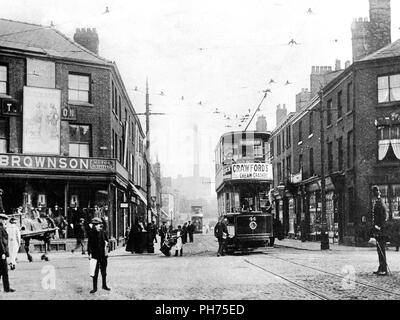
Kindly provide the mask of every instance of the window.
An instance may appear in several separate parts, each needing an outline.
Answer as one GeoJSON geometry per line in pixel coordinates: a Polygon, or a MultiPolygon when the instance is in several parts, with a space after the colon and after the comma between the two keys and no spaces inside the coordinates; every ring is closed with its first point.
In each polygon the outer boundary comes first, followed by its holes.
{"type": "Polygon", "coordinates": [[[281,163],[278,163],[277,166],[278,180],[278,182],[279,184],[282,180],[282,167],[281,163]]]}
{"type": "Polygon", "coordinates": [[[284,180],[286,176],[285,172],[286,168],[285,163],[285,159],[283,159],[282,162],[282,177],[284,180]]]}
{"type": "Polygon", "coordinates": [[[119,155],[118,148],[118,136],[116,132],[114,132],[114,152],[113,156],[116,160],[118,157],[118,153],[119,155]]]}
{"type": "Polygon", "coordinates": [[[338,169],[339,171],[343,170],[343,139],[341,136],[338,140],[338,169]]]}
{"type": "Polygon", "coordinates": [[[281,151],[281,136],[279,135],[277,135],[277,155],[280,155],[281,151]]]}
{"type": "Polygon", "coordinates": [[[400,125],[395,125],[390,127],[388,126],[382,127],[378,129],[378,160],[380,161],[385,160],[389,160],[393,161],[400,160],[400,125]]]}
{"type": "Polygon", "coordinates": [[[395,101],[399,101],[400,99],[400,74],[395,74],[397,75],[392,75],[388,76],[378,77],[378,103],[382,103],[395,101]]]}
{"type": "Polygon", "coordinates": [[[353,155],[353,151],[352,153],[354,141],[353,140],[353,131],[349,131],[347,134],[347,167],[350,168],[353,166],[353,160],[354,162],[353,155]]]}
{"type": "Polygon", "coordinates": [[[330,142],[327,144],[328,150],[328,172],[331,173],[332,173],[333,169],[333,144],[334,143],[330,142]]]}
{"type": "Polygon", "coordinates": [[[112,110],[115,114],[116,113],[115,108],[115,94],[114,90],[115,86],[113,80],[112,83],[111,87],[112,103],[112,110]]]}
{"type": "Polygon", "coordinates": [[[8,120],[6,119],[0,119],[0,153],[7,153],[8,151],[8,120]]]}
{"type": "Polygon", "coordinates": [[[121,98],[122,97],[118,96],[118,116],[120,121],[122,121],[122,109],[121,102],[121,98]]]}
{"type": "Polygon", "coordinates": [[[327,126],[328,126],[332,124],[332,99],[330,99],[327,104],[327,126]]]}
{"type": "Polygon", "coordinates": [[[290,148],[291,146],[291,127],[289,124],[286,130],[286,134],[287,136],[286,140],[287,144],[287,148],[290,148]]]}
{"type": "Polygon", "coordinates": [[[275,155],[274,140],[275,139],[271,139],[270,146],[271,156],[274,157],[275,155]]]}
{"type": "Polygon", "coordinates": [[[299,134],[299,140],[297,141],[301,142],[303,140],[302,137],[302,122],[300,119],[298,128],[299,134]]]}
{"type": "Polygon", "coordinates": [[[314,159],[313,148],[310,148],[309,153],[309,166],[310,176],[313,176],[314,174],[314,159]]]}
{"type": "Polygon", "coordinates": [[[303,155],[301,154],[299,154],[299,172],[301,172],[303,168],[303,155]]]}
{"type": "Polygon", "coordinates": [[[351,112],[349,111],[353,110],[353,85],[351,81],[347,86],[347,112],[351,112]]]}
{"type": "Polygon", "coordinates": [[[69,75],[68,79],[69,99],[70,101],[89,102],[90,90],[89,85],[90,79],[90,77],[86,75],[70,74],[69,75]]]}
{"type": "Polygon", "coordinates": [[[342,100],[342,91],[339,91],[337,97],[337,117],[338,119],[342,118],[342,107],[343,109],[342,100]]]}
{"type": "Polygon", "coordinates": [[[309,114],[309,135],[313,134],[313,129],[314,131],[313,124],[313,114],[312,110],[309,114]]]}
{"type": "Polygon", "coordinates": [[[259,158],[264,156],[263,151],[262,141],[260,139],[256,139],[254,143],[254,157],[259,158]]]}
{"type": "Polygon", "coordinates": [[[282,135],[282,152],[286,151],[285,150],[285,130],[282,130],[281,137],[282,135]]]}
{"type": "Polygon", "coordinates": [[[286,160],[287,175],[289,176],[291,173],[291,156],[288,156],[286,160]]]}
{"type": "Polygon", "coordinates": [[[7,94],[7,83],[8,79],[7,78],[7,67],[5,66],[0,66],[0,94],[7,94]]]}
{"type": "Polygon", "coordinates": [[[69,145],[69,156],[76,157],[90,157],[91,135],[90,125],[69,125],[70,140],[69,145]]]}

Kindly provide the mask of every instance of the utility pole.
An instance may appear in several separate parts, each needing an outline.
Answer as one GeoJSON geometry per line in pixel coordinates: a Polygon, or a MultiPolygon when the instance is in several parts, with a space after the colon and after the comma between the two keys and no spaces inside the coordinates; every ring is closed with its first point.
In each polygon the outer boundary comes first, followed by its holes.
{"type": "Polygon", "coordinates": [[[146,78],[146,169],[147,181],[146,185],[147,189],[147,222],[151,222],[152,215],[152,211],[151,204],[152,204],[151,197],[151,176],[150,149],[150,107],[149,98],[148,81],[146,78]]]}
{"type": "Polygon", "coordinates": [[[319,107],[320,119],[320,141],[321,163],[321,203],[322,207],[321,209],[322,213],[321,218],[321,250],[329,250],[329,239],[327,231],[327,227],[326,204],[326,194],[325,171],[325,147],[324,124],[324,115],[323,92],[322,87],[319,92],[320,108],[319,107]]]}

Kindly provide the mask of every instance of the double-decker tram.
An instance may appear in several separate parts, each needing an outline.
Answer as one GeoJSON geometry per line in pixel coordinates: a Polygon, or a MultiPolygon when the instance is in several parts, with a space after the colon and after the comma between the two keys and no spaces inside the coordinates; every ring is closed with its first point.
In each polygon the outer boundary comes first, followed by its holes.
{"type": "Polygon", "coordinates": [[[195,226],[194,233],[202,233],[203,231],[203,211],[202,206],[191,206],[191,221],[194,226],[195,226]]]}
{"type": "Polygon", "coordinates": [[[229,237],[227,241],[227,251],[246,250],[267,246],[273,234],[273,226],[272,215],[270,211],[269,193],[273,181],[272,168],[269,159],[269,145],[268,141],[270,133],[266,132],[252,131],[243,132],[238,131],[225,133],[221,138],[215,150],[216,168],[216,190],[218,201],[218,214],[227,218],[229,237]]]}

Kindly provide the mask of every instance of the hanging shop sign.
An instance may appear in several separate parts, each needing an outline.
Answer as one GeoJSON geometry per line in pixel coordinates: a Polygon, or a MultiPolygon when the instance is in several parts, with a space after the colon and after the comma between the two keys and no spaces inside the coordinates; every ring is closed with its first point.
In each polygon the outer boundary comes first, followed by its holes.
{"type": "Polygon", "coordinates": [[[247,163],[243,164],[236,164],[232,165],[232,179],[236,179],[238,180],[242,179],[259,180],[272,180],[272,167],[270,164],[260,163],[247,163]]]}
{"type": "Polygon", "coordinates": [[[0,154],[0,168],[5,169],[35,169],[62,170],[108,172],[115,171],[116,166],[114,160],[102,159],[81,158],[67,157],[45,156],[15,155],[17,154],[0,154]]]}

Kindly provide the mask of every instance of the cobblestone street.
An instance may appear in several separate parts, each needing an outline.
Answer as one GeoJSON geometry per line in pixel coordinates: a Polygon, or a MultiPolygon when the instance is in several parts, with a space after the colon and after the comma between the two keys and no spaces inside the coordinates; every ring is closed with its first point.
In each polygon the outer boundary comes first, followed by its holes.
{"type": "MultiPolygon", "coordinates": [[[[140,255],[128,253],[122,248],[110,253],[108,272],[108,284],[112,289],[111,293],[100,290],[94,295],[90,294],[91,280],[88,274],[88,257],[77,253],[50,253],[50,262],[40,262],[40,254],[34,254],[34,263],[28,263],[24,254],[20,254],[17,269],[9,272],[11,285],[17,292],[8,294],[0,292],[0,299],[41,299],[45,300],[58,299],[127,299],[142,300],[177,299],[200,300],[229,299],[236,300],[311,299],[400,299],[400,254],[392,249],[387,252],[388,263],[393,276],[377,277],[371,273],[377,269],[377,255],[374,248],[355,248],[336,246],[331,250],[322,252],[315,250],[298,249],[299,243],[287,240],[277,242],[275,248],[269,248],[246,254],[238,253],[232,256],[216,257],[217,242],[212,235],[195,235],[195,242],[184,245],[184,257],[165,257],[161,253],[140,255]],[[47,281],[55,273],[55,289],[47,281]]],[[[310,242],[310,248],[316,245],[310,242]]]]}

